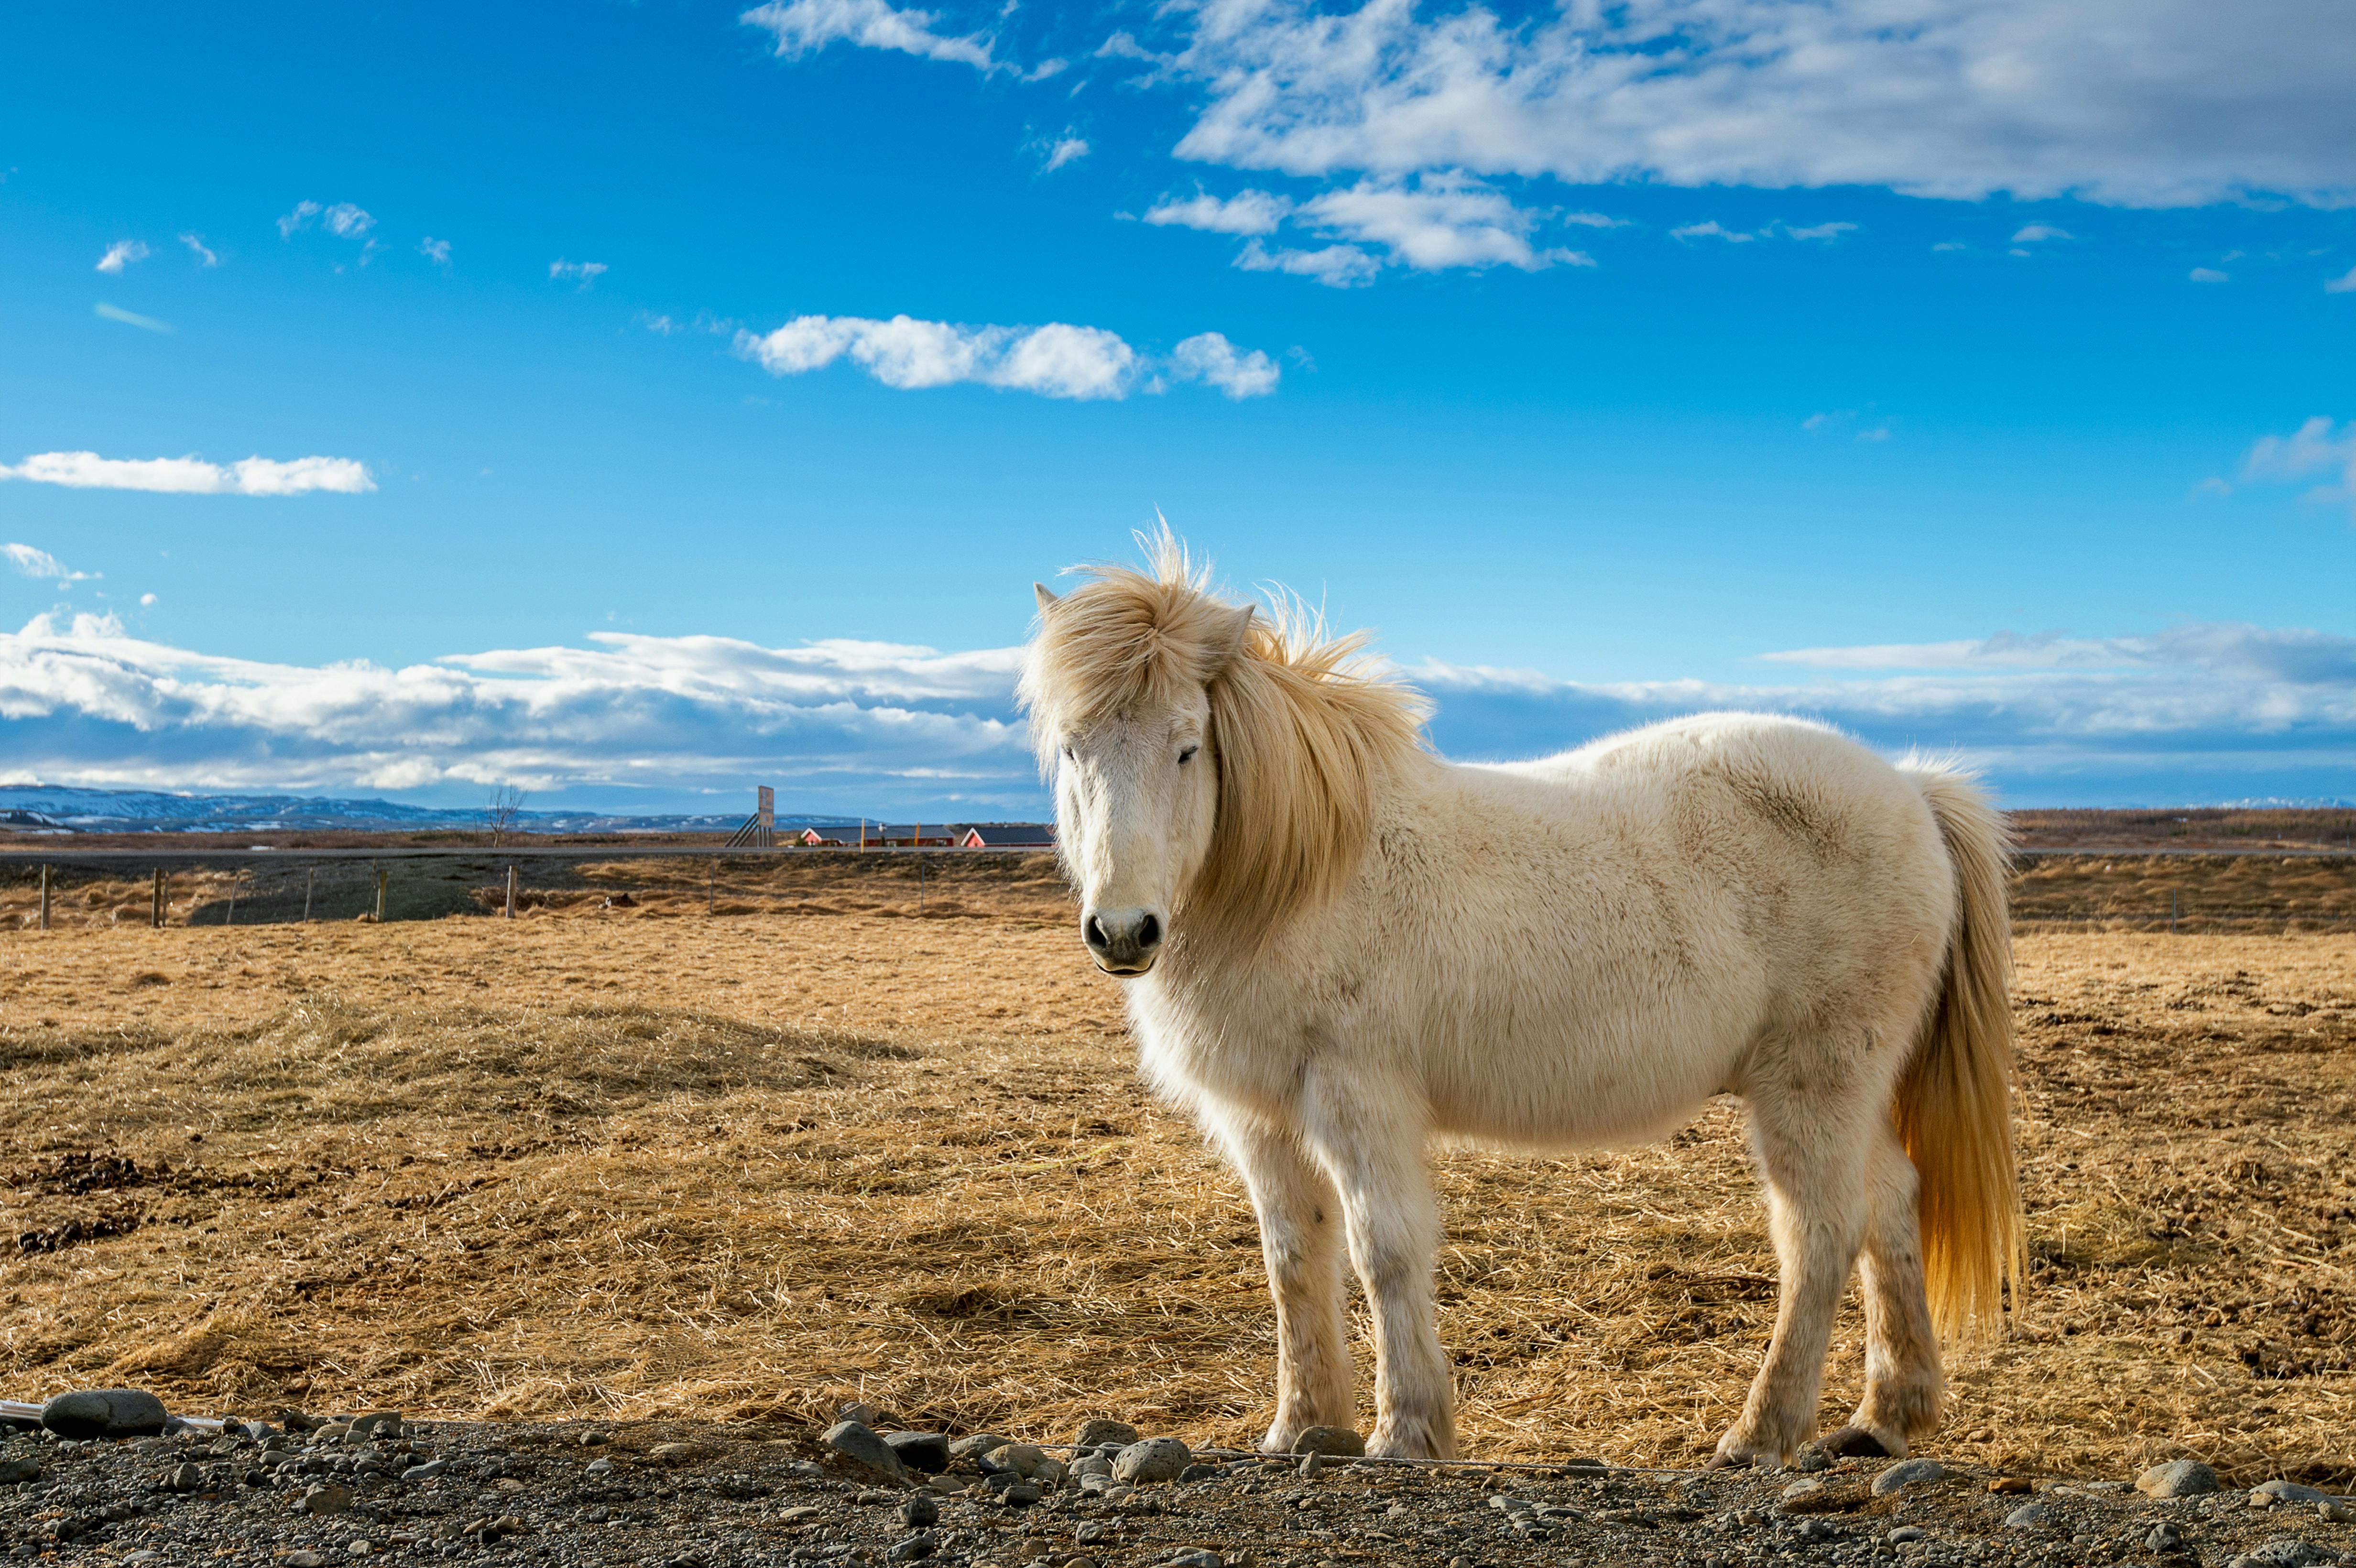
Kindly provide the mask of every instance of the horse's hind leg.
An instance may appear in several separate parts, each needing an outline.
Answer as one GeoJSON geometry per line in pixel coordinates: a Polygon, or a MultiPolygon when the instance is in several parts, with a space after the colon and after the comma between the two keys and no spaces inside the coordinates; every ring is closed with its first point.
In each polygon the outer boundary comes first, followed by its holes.
{"type": "Polygon", "coordinates": [[[1884,1123],[1873,1147],[1869,1179],[1871,1208],[1865,1239],[1863,1277],[1867,1338],[1865,1392],[1850,1423],[1822,1439],[1822,1446],[1834,1454],[1904,1456],[1911,1442],[1926,1435],[1937,1424],[1944,1386],[1938,1343],[1926,1302],[1917,1209],[1917,1175],[1892,1129],[1884,1123]]]}
{"type": "Polygon", "coordinates": [[[1867,1227],[1866,1185],[1871,1116],[1847,1085],[1812,1076],[1794,1086],[1789,1080],[1747,1087],[1754,1146],[1768,1189],[1771,1225],[1781,1264],[1778,1317],[1764,1363],[1751,1387],[1744,1410],[1719,1445],[1713,1466],[1743,1464],[1762,1456],[1784,1462],[1814,1434],[1831,1327],[1867,1227]]]}
{"type": "Polygon", "coordinates": [[[1333,1186],[1306,1157],[1293,1138],[1254,1126],[1236,1125],[1215,1129],[1231,1159],[1248,1184],[1258,1220],[1263,1253],[1278,1318],[1277,1412],[1261,1446],[1266,1453],[1288,1453],[1301,1432],[1319,1425],[1352,1426],[1355,1421],[1354,1381],[1342,1319],[1342,1211],[1333,1186]]]}

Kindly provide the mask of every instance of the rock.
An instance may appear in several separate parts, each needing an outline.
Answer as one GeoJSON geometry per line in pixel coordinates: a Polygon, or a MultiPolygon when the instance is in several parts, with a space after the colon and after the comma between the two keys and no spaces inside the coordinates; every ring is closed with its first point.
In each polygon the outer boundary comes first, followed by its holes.
{"type": "Polygon", "coordinates": [[[2007,1515],[2004,1522],[2008,1528],[2023,1530],[2042,1528],[2052,1520],[2051,1509],[2042,1503],[2032,1501],[2018,1507],[2007,1515]]]}
{"type": "Polygon", "coordinates": [[[2251,1552],[2230,1559],[2227,1568],[2305,1568],[2308,1565],[2330,1562],[2336,1554],[2325,1552],[2297,1537],[2278,1537],[2265,1541],[2251,1552]]]}
{"type": "Polygon", "coordinates": [[[919,1533],[909,1537],[894,1544],[887,1553],[887,1560],[892,1563],[904,1563],[922,1560],[932,1556],[937,1548],[937,1542],[930,1534],[919,1533]]]}
{"type": "Polygon", "coordinates": [[[836,1413],[839,1422],[854,1422],[873,1429],[883,1425],[887,1420],[885,1413],[877,1407],[862,1402],[851,1401],[839,1404],[836,1413]]]}
{"type": "Polygon", "coordinates": [[[904,1527],[912,1531],[926,1529],[937,1523],[939,1516],[938,1505],[929,1496],[918,1496],[903,1504],[899,1510],[899,1517],[904,1527]]]}
{"type": "Polygon", "coordinates": [[[1033,1478],[1049,1461],[1044,1450],[1033,1444],[1011,1443],[985,1456],[984,1461],[986,1465],[1011,1471],[1023,1479],[1033,1478]]]}
{"type": "Polygon", "coordinates": [[[949,1444],[949,1451],[953,1458],[978,1458],[1012,1441],[1003,1435],[991,1433],[980,1433],[958,1438],[949,1444]]]}
{"type": "Polygon", "coordinates": [[[963,1477],[948,1474],[930,1476],[924,1485],[938,1495],[952,1495],[964,1490],[969,1483],[963,1477]]]}
{"type": "Polygon", "coordinates": [[[671,1441],[654,1445],[647,1452],[648,1457],[667,1463],[683,1463],[694,1457],[699,1451],[694,1445],[683,1442],[671,1441]]]}
{"type": "Polygon", "coordinates": [[[162,1433],[170,1416],[160,1400],[153,1394],[140,1390],[111,1389],[69,1392],[51,1399],[42,1407],[41,1424],[60,1437],[80,1440],[154,1435],[162,1433]]]}
{"type": "Polygon", "coordinates": [[[403,1427],[403,1417],[400,1412],[380,1411],[355,1418],[348,1425],[348,1433],[355,1440],[371,1435],[391,1438],[401,1436],[403,1427]]]}
{"type": "Polygon", "coordinates": [[[2169,1499],[2210,1494],[2220,1490],[2219,1479],[2211,1467],[2199,1461],[2186,1459],[2161,1464],[2148,1468],[2138,1477],[2135,1484],[2137,1490],[2153,1499],[2169,1499]]]}
{"type": "Polygon", "coordinates": [[[2317,1510],[2319,1517],[2327,1522],[2340,1523],[2356,1522],[2356,1508],[2336,1500],[2327,1500],[2317,1503],[2317,1510]]]}
{"type": "Polygon", "coordinates": [[[1795,1460],[1793,1467],[1804,1473],[1815,1473],[1829,1469],[1834,1462],[1833,1456],[1819,1446],[1812,1444],[1802,1449],[1795,1460]]]}
{"type": "Polygon", "coordinates": [[[305,1550],[293,1552],[280,1560],[284,1568],[326,1568],[328,1560],[324,1554],[316,1551],[305,1550]]]}
{"type": "Polygon", "coordinates": [[[2146,1549],[2156,1553],[2170,1552],[2182,1544],[2183,1538],[2181,1532],[2175,1525],[2163,1521],[2154,1526],[2143,1539],[2146,1549]]]}
{"type": "Polygon", "coordinates": [[[1003,1499],[1009,1506],[1028,1507],[1036,1504],[1042,1499],[1043,1492],[1039,1487],[1027,1481],[1018,1481],[1005,1488],[1002,1494],[1003,1499]]]}
{"type": "Polygon", "coordinates": [[[1125,1447],[1141,1440],[1141,1435],[1134,1426],[1125,1423],[1103,1418],[1096,1418],[1084,1423],[1073,1439],[1076,1447],[1085,1449],[1109,1445],[1125,1447]]]}
{"type": "Polygon", "coordinates": [[[1912,1485],[1938,1480],[1946,1474],[1943,1466],[1930,1459],[1908,1459],[1888,1467],[1874,1477],[1869,1489],[1875,1497],[1889,1496],[1912,1485]]]}
{"type": "Polygon", "coordinates": [[[37,1456],[0,1456],[0,1484],[14,1484],[38,1480],[42,1474],[42,1467],[37,1456]]]}
{"type": "Polygon", "coordinates": [[[822,1441],[834,1451],[898,1480],[905,1481],[909,1478],[907,1470],[891,1446],[871,1428],[862,1422],[846,1420],[827,1430],[822,1435],[822,1441]]]}
{"type": "MultiPolygon", "coordinates": [[[[610,1458],[601,1457],[592,1461],[584,1467],[584,1475],[600,1477],[612,1476],[617,1468],[610,1458]]],[[[404,1476],[404,1479],[420,1478],[414,1469],[404,1476]]],[[[442,1462],[434,1460],[434,1465],[437,1466],[442,1462]]],[[[429,1467],[418,1467],[417,1469],[423,1469],[429,1467]]]]}
{"type": "Polygon", "coordinates": [[[943,1435],[901,1431],[884,1435],[884,1440],[906,1467],[928,1474],[937,1474],[948,1470],[950,1463],[950,1444],[943,1435]]]}
{"type": "Polygon", "coordinates": [[[1140,1441],[1123,1447],[1114,1460],[1112,1474],[1116,1480],[1142,1484],[1174,1480],[1192,1460],[1191,1451],[1183,1441],[1170,1436],[1140,1441]]]}
{"type": "Polygon", "coordinates": [[[2008,1476],[1999,1476],[1990,1479],[1987,1484],[1987,1489],[1992,1494],[2025,1494],[2033,1490],[2033,1482],[2029,1477],[2008,1476]]]}
{"type": "Polygon", "coordinates": [[[1925,1539],[1928,1532],[1920,1527],[1909,1525],[1898,1527],[1890,1531],[1885,1539],[1892,1544],[1901,1544],[1925,1539]]]}
{"type": "Polygon", "coordinates": [[[2329,1499],[2331,1495],[2318,1488],[2292,1483],[2283,1479],[2273,1479],[2262,1483],[2252,1489],[2250,1499],[2252,1506],[2269,1506],[2275,1502],[2295,1503],[2321,1501],[2329,1499]],[[2261,1496],[2268,1499],[2267,1504],[2259,1504],[2261,1496]]]}
{"type": "Polygon", "coordinates": [[[1295,1454],[1320,1454],[1331,1456],[1361,1457],[1365,1454],[1365,1438],[1352,1429],[1333,1426],[1313,1426],[1298,1435],[1290,1451],[1295,1454]]]}
{"type": "Polygon", "coordinates": [[[1330,1462],[1325,1455],[1312,1453],[1302,1457],[1297,1468],[1299,1475],[1305,1478],[1312,1478],[1330,1467],[1330,1462]]]}
{"type": "Polygon", "coordinates": [[[204,1482],[202,1471],[195,1464],[184,1463],[171,1470],[166,1483],[170,1489],[177,1493],[188,1494],[201,1491],[204,1482]]]}
{"type": "Polygon", "coordinates": [[[1181,1474],[1178,1478],[1181,1483],[1189,1483],[1217,1478],[1223,1473],[1220,1467],[1197,1463],[1189,1465],[1181,1474]]]}
{"type": "Polygon", "coordinates": [[[1161,1568],[1226,1568],[1225,1561],[1220,1555],[1208,1550],[1194,1549],[1178,1552],[1173,1555],[1160,1560],[1161,1568]]]}
{"type": "Polygon", "coordinates": [[[579,1434],[577,1441],[582,1446],[596,1446],[603,1445],[610,1442],[610,1435],[601,1430],[590,1429],[579,1434]]]}
{"type": "Polygon", "coordinates": [[[373,1542],[363,1537],[352,1539],[347,1545],[347,1555],[353,1557],[364,1557],[372,1553],[375,1549],[373,1542]]]}
{"type": "MultiPolygon", "coordinates": [[[[401,1478],[405,1481],[416,1482],[432,1479],[445,1472],[446,1461],[437,1458],[412,1465],[401,1472],[401,1478]]],[[[605,1464],[608,1473],[611,1468],[610,1461],[599,1461],[605,1464]]],[[[594,1462],[590,1468],[594,1469],[594,1462]]]]}
{"type": "Polygon", "coordinates": [[[352,1494],[349,1488],[339,1484],[325,1483],[309,1487],[294,1505],[300,1512],[315,1515],[333,1515],[344,1513],[350,1509],[352,1494]]]}
{"type": "Polygon", "coordinates": [[[1091,1476],[1109,1477],[1112,1472],[1111,1461],[1100,1454],[1089,1453],[1075,1460],[1070,1467],[1070,1474],[1082,1479],[1091,1476]]]}

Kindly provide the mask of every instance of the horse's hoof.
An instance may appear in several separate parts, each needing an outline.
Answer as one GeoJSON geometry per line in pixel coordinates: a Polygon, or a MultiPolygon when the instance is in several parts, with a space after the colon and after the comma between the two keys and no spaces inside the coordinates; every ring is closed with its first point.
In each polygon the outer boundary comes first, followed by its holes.
{"type": "Polygon", "coordinates": [[[1890,1453],[1883,1443],[1869,1431],[1855,1425],[1845,1425],[1820,1438],[1815,1445],[1824,1453],[1834,1457],[1887,1457],[1890,1453]]]}

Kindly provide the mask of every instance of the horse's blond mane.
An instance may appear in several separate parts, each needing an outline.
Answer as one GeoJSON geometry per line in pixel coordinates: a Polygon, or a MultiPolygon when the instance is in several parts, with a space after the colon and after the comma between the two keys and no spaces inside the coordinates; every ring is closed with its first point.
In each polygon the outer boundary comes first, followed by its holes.
{"type": "Polygon", "coordinates": [[[1264,612],[1220,599],[1167,528],[1141,539],[1149,570],[1103,564],[1084,570],[1085,582],[1055,603],[1030,651],[1019,697],[1032,712],[1043,767],[1053,766],[1056,734],[1065,727],[1171,700],[1189,687],[1207,690],[1219,775],[1216,821],[1207,860],[1187,902],[1195,918],[1258,927],[1328,895],[1355,865],[1371,827],[1375,794],[1385,776],[1417,751],[1426,705],[1414,691],[1365,667],[1362,635],[1329,637],[1320,617],[1291,595],[1273,594],[1264,612]]]}

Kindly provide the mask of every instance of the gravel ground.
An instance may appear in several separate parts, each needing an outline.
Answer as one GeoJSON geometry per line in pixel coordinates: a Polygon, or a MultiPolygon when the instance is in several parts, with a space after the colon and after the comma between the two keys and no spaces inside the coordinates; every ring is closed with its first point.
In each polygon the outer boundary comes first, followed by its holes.
{"type": "MultiPolygon", "coordinates": [[[[691,1567],[819,1563],[1074,1568],[1298,1568],[1374,1562],[1485,1568],[1524,1564],[2006,1563],[2356,1564],[2356,1527],[2341,1504],[2231,1492],[2155,1500],[2122,1478],[2066,1485],[1933,1465],[1807,1458],[1817,1469],[1656,1475],[1595,1469],[1434,1470],[1333,1459],[1279,1461],[1216,1452],[1191,1456],[1180,1480],[1132,1485],[1119,1479],[1118,1448],[965,1452],[944,1474],[890,1477],[799,1431],[651,1423],[610,1425],[412,1423],[379,1416],[314,1424],[302,1418],[118,1442],[19,1435],[0,1452],[0,1541],[6,1556],[110,1563],[220,1563],[308,1568],[369,1556],[691,1567]]],[[[897,1449],[920,1464],[941,1459],[923,1443],[897,1449]]]]}

